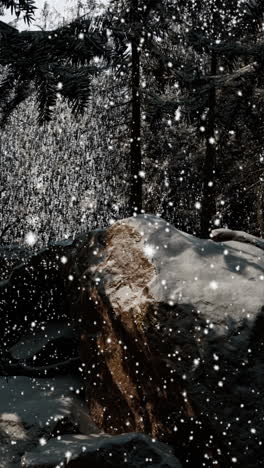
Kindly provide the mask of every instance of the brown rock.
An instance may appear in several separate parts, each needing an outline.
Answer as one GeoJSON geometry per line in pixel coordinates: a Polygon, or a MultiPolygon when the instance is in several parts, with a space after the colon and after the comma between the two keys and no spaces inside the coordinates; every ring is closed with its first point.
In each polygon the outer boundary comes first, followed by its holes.
{"type": "Polygon", "coordinates": [[[2,285],[4,310],[12,317],[8,330],[17,334],[17,316],[24,323],[24,315],[28,313],[28,321],[66,317],[65,312],[79,328],[81,357],[85,365],[83,374],[86,382],[86,398],[88,413],[100,430],[114,435],[124,432],[143,432],[161,440],[171,443],[184,466],[207,467],[217,466],[228,467],[235,463],[248,468],[255,468],[255,460],[262,457],[261,447],[264,413],[262,399],[264,380],[263,364],[264,302],[264,264],[261,250],[254,245],[231,241],[216,243],[210,240],[201,240],[177,230],[163,220],[150,216],[139,216],[122,221],[103,231],[91,232],[65,249],[47,251],[39,254],[26,265],[15,270],[8,282],[2,285]],[[65,266],[60,261],[62,252],[69,259],[65,266]]]}
{"type": "Polygon", "coordinates": [[[86,365],[86,396],[88,409],[92,419],[102,430],[112,434],[134,431],[147,433],[153,437],[173,443],[181,460],[188,459],[192,466],[227,466],[230,460],[228,449],[224,447],[220,425],[214,421],[216,394],[212,398],[212,405],[208,412],[208,399],[213,389],[224,393],[217,383],[220,379],[215,371],[209,371],[213,378],[205,387],[206,378],[199,379],[206,371],[203,363],[207,360],[209,365],[212,354],[222,348],[228,353],[228,345],[233,355],[236,345],[228,335],[236,334],[236,329],[244,320],[245,314],[241,309],[257,314],[264,303],[264,292],[248,281],[248,275],[259,273],[251,260],[251,269],[231,283],[237,262],[247,265],[253,256],[256,262],[257,255],[252,246],[243,254],[231,251],[230,273],[225,267],[224,247],[180,232],[162,220],[151,216],[140,216],[117,223],[105,231],[94,232],[74,251],[70,272],[75,280],[75,293],[72,310],[73,315],[79,320],[81,335],[81,356],[86,365]],[[249,295],[248,301],[238,299],[238,287],[243,283],[249,295]],[[234,320],[232,334],[225,331],[230,315],[234,320]],[[209,264],[217,262],[217,270],[212,271],[209,264]]]}

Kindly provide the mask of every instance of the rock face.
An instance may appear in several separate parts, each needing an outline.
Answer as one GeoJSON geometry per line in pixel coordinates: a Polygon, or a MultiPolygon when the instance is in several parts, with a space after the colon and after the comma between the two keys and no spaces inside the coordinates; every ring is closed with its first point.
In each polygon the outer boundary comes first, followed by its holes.
{"type": "Polygon", "coordinates": [[[68,377],[58,377],[51,379],[34,379],[21,376],[17,377],[15,376],[8,379],[0,378],[0,468],[21,467],[21,455],[25,452],[33,449],[42,442],[45,443],[50,438],[69,431],[78,430],[78,421],[75,420],[72,413],[77,404],[76,401],[75,390],[79,391],[82,384],[79,379],[68,377]]]}
{"type": "Polygon", "coordinates": [[[254,246],[231,242],[215,244],[212,240],[201,240],[177,230],[161,219],[143,215],[116,223],[107,230],[92,233],[81,243],[73,248],[68,273],[73,278],[71,296],[73,317],[79,321],[81,338],[81,356],[86,365],[86,399],[89,412],[94,422],[102,429],[111,434],[134,431],[146,433],[174,444],[184,466],[230,466],[234,463],[253,468],[262,456],[261,438],[264,413],[261,397],[264,382],[263,345],[262,336],[264,328],[264,261],[262,251],[254,246]]]}
{"type": "MultiPolygon", "coordinates": [[[[111,444],[118,448],[115,453],[118,467],[120,453],[134,454],[131,447],[138,447],[134,458],[140,467],[143,462],[139,454],[148,452],[145,458],[152,458],[148,451],[150,440],[157,439],[171,444],[184,467],[227,467],[235,465],[255,468],[263,463],[264,410],[262,400],[264,381],[263,345],[264,323],[264,264],[263,251],[255,245],[245,244],[217,236],[218,245],[211,240],[201,240],[176,230],[162,219],[151,216],[137,216],[117,223],[105,230],[91,232],[82,238],[66,245],[58,245],[42,251],[21,265],[17,265],[8,279],[2,278],[0,285],[0,314],[2,326],[0,348],[0,373],[4,376],[0,383],[0,467],[26,466],[30,467],[55,466],[62,462],[73,468],[87,465],[114,466],[108,458],[92,458],[100,445],[103,455],[111,444]],[[87,395],[81,405],[68,390],[73,373],[84,379],[78,388],[87,395]],[[60,423],[48,426],[44,421],[51,411],[60,415],[60,423]],[[65,460],[64,448],[67,444],[75,459],[65,460]],[[100,433],[100,438],[91,445],[91,435],[100,433]],[[48,452],[56,458],[44,465],[48,452]],[[40,437],[48,439],[46,446],[39,446],[40,437]],[[69,401],[71,409],[64,407],[65,399],[69,401]],[[89,452],[83,456],[82,446],[89,452]],[[61,442],[54,437],[61,433],[61,442]],[[49,406],[44,409],[44,398],[49,406]],[[133,433],[144,433],[148,438],[133,433]],[[134,434],[120,436],[125,432],[134,434]],[[80,337],[76,345],[77,332],[80,337]]],[[[164,466],[165,455],[158,459],[154,460],[153,468],[164,466]]],[[[167,459],[167,466],[179,467],[177,459],[167,459]]]]}
{"type": "Polygon", "coordinates": [[[65,289],[64,276],[65,265],[63,262],[67,257],[71,247],[70,243],[65,242],[43,250],[32,256],[24,254],[24,257],[20,257],[21,263],[17,264],[10,274],[9,265],[18,260],[19,257],[12,256],[12,249],[6,253],[6,249],[0,249],[0,318],[4,326],[1,331],[0,342],[0,357],[4,348],[17,342],[20,337],[27,329],[36,327],[40,329],[41,325],[53,320],[67,320],[67,308],[65,300],[65,289]]]}
{"type": "Polygon", "coordinates": [[[76,372],[81,365],[77,357],[76,370],[71,366],[70,371],[76,375],[69,375],[69,367],[67,363],[72,363],[72,358],[68,357],[70,352],[74,349],[71,342],[66,351],[61,345],[61,341],[72,338],[72,330],[67,324],[59,322],[51,322],[37,332],[35,327],[9,350],[5,350],[10,358],[9,363],[5,362],[0,367],[6,377],[0,377],[0,468],[8,468],[21,467],[21,458],[24,453],[45,445],[50,439],[70,433],[95,434],[99,432],[89,416],[84,400],[80,397],[84,392],[84,382],[76,372]],[[51,348],[50,344],[56,343],[56,347],[51,348]],[[58,356],[64,361],[58,363],[58,356]]]}
{"type": "MultiPolygon", "coordinates": [[[[170,448],[142,434],[128,434],[117,436],[111,436],[102,432],[91,420],[83,397],[84,391],[84,383],[82,377],[83,367],[79,355],[78,336],[76,335],[77,315],[69,315],[69,305],[68,290],[73,278],[68,272],[67,261],[77,251],[82,240],[73,243],[57,245],[31,256],[14,258],[12,248],[7,257],[5,248],[0,267],[3,274],[0,284],[0,314],[2,326],[0,340],[0,387],[0,468],[28,467],[32,468],[66,466],[79,468],[88,464],[94,467],[112,467],[121,466],[135,468],[147,465],[153,468],[181,468],[180,462],[174,457],[170,448]]],[[[75,282],[70,294],[76,296],[79,292],[75,282]]],[[[86,238],[91,240],[92,233],[86,238]]],[[[79,271],[76,264],[75,273],[79,271]]]]}
{"type": "Polygon", "coordinates": [[[92,435],[88,437],[81,435],[73,435],[65,436],[60,439],[51,439],[44,447],[39,447],[33,451],[25,454],[22,458],[21,463],[23,468],[52,468],[63,465],[72,468],[86,468],[90,466],[94,468],[145,468],[146,466],[150,468],[181,468],[181,464],[173,455],[170,448],[164,444],[157,442],[153,442],[150,437],[140,434],[135,434],[131,433],[118,436],[96,435],[92,435]]]}

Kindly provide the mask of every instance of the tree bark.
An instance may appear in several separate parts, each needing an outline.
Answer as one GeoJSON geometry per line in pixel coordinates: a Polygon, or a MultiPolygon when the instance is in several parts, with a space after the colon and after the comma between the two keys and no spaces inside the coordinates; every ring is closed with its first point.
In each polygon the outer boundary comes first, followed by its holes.
{"type": "MultiPolygon", "coordinates": [[[[140,84],[140,51],[139,47],[140,43],[140,34],[135,26],[135,31],[131,31],[132,37],[131,43],[132,49],[132,77],[131,81],[132,91],[132,111],[131,134],[131,183],[130,202],[131,214],[136,213],[134,212],[140,213],[142,209],[142,185],[143,180],[140,174],[142,167],[141,140],[141,107],[140,84]]],[[[137,19],[138,7],[138,0],[132,0],[132,15],[131,28],[137,19]]]]}
{"type": "MultiPolygon", "coordinates": [[[[216,213],[216,189],[215,185],[216,173],[216,145],[214,140],[210,140],[215,138],[215,119],[216,97],[216,91],[215,86],[212,85],[209,94],[209,108],[207,120],[206,139],[206,153],[204,167],[203,195],[202,199],[201,220],[201,238],[208,238],[210,233],[212,220],[216,213]]],[[[211,74],[212,76],[216,75],[217,69],[217,57],[215,52],[212,52],[211,59],[211,74]]]]}
{"type": "Polygon", "coordinates": [[[264,188],[264,184],[262,183],[260,183],[256,188],[256,193],[257,221],[259,232],[261,237],[263,237],[264,233],[264,227],[263,208],[263,202],[264,198],[263,196],[264,188]]]}

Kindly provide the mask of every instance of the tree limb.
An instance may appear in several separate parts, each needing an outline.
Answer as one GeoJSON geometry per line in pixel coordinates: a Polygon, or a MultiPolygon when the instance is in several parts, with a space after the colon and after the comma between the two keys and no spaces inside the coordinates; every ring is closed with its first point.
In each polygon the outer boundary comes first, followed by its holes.
{"type": "Polygon", "coordinates": [[[242,231],[235,231],[228,229],[216,229],[211,232],[210,237],[213,241],[218,242],[234,241],[251,244],[263,250],[264,250],[264,239],[256,237],[252,235],[242,231]]]}

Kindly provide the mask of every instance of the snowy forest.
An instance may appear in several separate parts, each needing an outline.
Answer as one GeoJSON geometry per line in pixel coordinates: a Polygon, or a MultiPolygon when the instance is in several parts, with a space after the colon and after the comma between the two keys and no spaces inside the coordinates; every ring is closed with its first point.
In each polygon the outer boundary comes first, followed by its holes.
{"type": "MultiPolygon", "coordinates": [[[[101,227],[138,211],[162,216],[179,229],[207,238],[213,227],[238,228],[262,237],[264,228],[263,211],[263,167],[263,33],[262,2],[241,1],[160,1],[138,2],[114,1],[105,7],[94,2],[79,2],[71,9],[66,23],[54,13],[47,1],[38,13],[38,31],[19,33],[2,27],[1,50],[2,79],[1,84],[1,224],[0,233],[2,242],[23,242],[27,231],[36,233],[39,245],[68,236],[73,236],[89,228],[101,227]]],[[[34,22],[34,9],[31,17],[34,22]]]]}
{"type": "Polygon", "coordinates": [[[264,319],[264,0],[0,0],[0,322],[0,468],[203,468],[264,467],[263,443],[264,319]]]}

